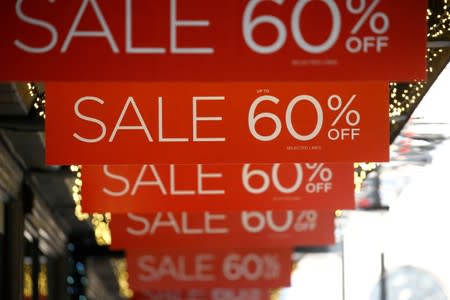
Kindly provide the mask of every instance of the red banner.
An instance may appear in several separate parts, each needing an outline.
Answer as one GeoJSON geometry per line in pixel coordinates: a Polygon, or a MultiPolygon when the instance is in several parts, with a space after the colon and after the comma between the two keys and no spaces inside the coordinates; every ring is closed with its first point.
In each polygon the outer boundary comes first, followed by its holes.
{"type": "Polygon", "coordinates": [[[139,83],[47,83],[46,156],[48,164],[140,164],[145,163],[166,164],[223,163],[324,162],[385,161],[389,159],[389,144],[388,85],[384,83],[333,83],[327,84],[311,83],[139,83]]]}
{"type": "Polygon", "coordinates": [[[222,289],[216,289],[204,290],[198,289],[170,291],[143,291],[135,292],[132,300],[270,300],[270,295],[269,290],[256,288],[248,289],[220,288],[222,289]]]}
{"type": "Polygon", "coordinates": [[[123,213],[127,212],[144,213],[163,211],[230,211],[274,209],[302,209],[309,208],[330,210],[355,208],[354,193],[353,164],[337,164],[315,163],[308,164],[294,163],[289,164],[201,165],[111,165],[99,166],[89,165],[83,166],[83,211],[88,213],[101,212],[123,213]]]}
{"type": "Polygon", "coordinates": [[[390,0],[355,1],[233,0],[222,1],[221,5],[209,0],[79,0],[63,1],[32,0],[2,0],[0,5],[1,33],[0,80],[133,81],[313,81],[359,80],[408,81],[425,80],[426,28],[426,16],[427,0],[394,1],[390,0]]]}
{"type": "Polygon", "coordinates": [[[198,213],[190,213],[184,212],[180,213],[162,212],[144,215],[131,214],[113,215],[110,225],[112,234],[112,249],[174,249],[178,250],[187,249],[223,249],[233,247],[242,247],[250,245],[257,248],[276,247],[315,246],[330,245],[334,243],[334,212],[328,211],[305,210],[297,211],[287,210],[289,211],[252,211],[217,213],[206,212],[198,213]]]}
{"type": "Polygon", "coordinates": [[[175,287],[182,289],[193,289],[225,288],[231,286],[235,288],[276,288],[290,285],[290,277],[292,268],[291,249],[278,249],[260,250],[198,251],[158,252],[147,250],[128,250],[126,254],[130,287],[135,290],[147,290],[152,289],[171,290],[175,287]]]}

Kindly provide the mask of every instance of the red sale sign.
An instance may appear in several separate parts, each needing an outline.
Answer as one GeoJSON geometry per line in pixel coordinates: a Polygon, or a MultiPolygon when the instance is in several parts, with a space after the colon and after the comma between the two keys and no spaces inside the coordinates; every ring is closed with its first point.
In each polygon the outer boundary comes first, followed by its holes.
{"type": "Polygon", "coordinates": [[[244,288],[240,289],[230,288],[217,288],[208,290],[200,289],[178,290],[148,290],[135,292],[132,299],[135,300],[270,300],[270,295],[269,290],[265,289],[251,288],[244,288]]]}
{"type": "Polygon", "coordinates": [[[1,33],[0,80],[137,81],[315,81],[357,80],[408,81],[425,80],[426,28],[427,0],[392,1],[388,0],[353,1],[337,0],[320,1],[274,0],[229,0],[220,2],[205,0],[83,0],[59,1],[36,0],[3,0],[0,5],[1,33]],[[38,62],[40,66],[30,68],[38,62]]]}
{"type": "Polygon", "coordinates": [[[194,213],[183,212],[179,213],[167,212],[161,212],[143,215],[133,214],[113,214],[110,225],[112,234],[112,249],[137,249],[141,248],[154,249],[193,249],[216,248],[221,249],[228,248],[232,245],[250,246],[261,248],[277,246],[281,247],[314,246],[330,245],[334,243],[334,211],[319,211],[310,209],[295,211],[291,210],[283,211],[251,211],[214,213],[210,212],[194,213]]]}
{"type": "Polygon", "coordinates": [[[145,213],[163,211],[233,211],[263,209],[300,209],[309,208],[333,210],[340,209],[355,209],[354,195],[353,164],[299,163],[277,164],[189,165],[107,165],[101,166],[89,165],[83,166],[83,211],[88,213],[101,212],[121,213],[126,212],[145,213]]]}
{"type": "Polygon", "coordinates": [[[130,288],[137,290],[146,290],[151,289],[170,290],[176,287],[181,289],[202,288],[225,288],[231,286],[235,288],[276,288],[290,285],[290,278],[292,266],[291,255],[292,249],[272,249],[260,250],[234,250],[159,252],[148,250],[128,250],[126,254],[130,288]]]}
{"type": "Polygon", "coordinates": [[[389,144],[388,85],[384,83],[252,83],[47,83],[46,155],[47,164],[133,164],[152,163],[156,164],[233,163],[315,162],[385,161],[389,159],[389,144]]]}

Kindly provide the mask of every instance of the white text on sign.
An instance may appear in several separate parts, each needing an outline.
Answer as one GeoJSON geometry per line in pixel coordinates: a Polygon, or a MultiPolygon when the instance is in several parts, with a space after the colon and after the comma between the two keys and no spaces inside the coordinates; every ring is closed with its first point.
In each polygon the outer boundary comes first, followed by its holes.
{"type": "Polygon", "coordinates": [[[343,83],[323,84],[317,83],[303,84],[274,82],[264,83],[216,83],[153,83],[137,82],[133,83],[94,83],[53,83],[47,84],[47,149],[46,154],[48,163],[95,164],[184,164],[251,163],[298,162],[300,152],[302,162],[339,162],[365,160],[378,161],[375,157],[385,157],[388,153],[389,119],[385,112],[388,106],[387,84],[374,82],[357,84],[343,83]],[[91,152],[91,156],[78,155],[74,157],[71,149],[78,149],[77,154],[91,152]],[[269,159],[265,153],[272,153],[269,159]],[[367,149],[370,142],[374,146],[367,149]]]}
{"type": "MultiPolygon", "coordinates": [[[[227,214],[211,213],[208,212],[196,214],[190,214],[184,211],[178,215],[170,212],[158,212],[151,217],[138,215],[129,213],[128,218],[134,222],[133,226],[129,226],[125,229],[130,235],[135,236],[155,235],[160,232],[168,232],[179,235],[225,235],[230,233],[229,222],[227,218],[227,214]],[[202,222],[198,226],[199,216],[202,222]],[[191,223],[197,223],[196,227],[191,223]]],[[[299,232],[312,231],[316,229],[318,218],[318,213],[314,210],[305,210],[300,212],[292,211],[278,212],[275,218],[273,211],[243,211],[241,214],[241,223],[232,225],[241,228],[244,232],[253,233],[257,233],[268,230],[274,233],[279,233],[291,231],[299,232]]]]}
{"type": "MultiPolygon", "coordinates": [[[[188,189],[179,189],[177,184],[178,180],[183,181],[183,176],[177,177],[177,166],[173,164],[169,165],[169,177],[166,183],[160,175],[161,169],[166,169],[168,166],[156,166],[151,164],[141,166],[140,171],[136,178],[129,178],[118,173],[112,172],[107,164],[103,166],[104,175],[114,181],[114,189],[106,186],[102,189],[105,194],[112,197],[121,197],[125,195],[135,196],[141,189],[155,189],[162,195],[188,196],[189,195],[223,195],[227,193],[225,187],[218,189],[209,189],[205,188],[206,181],[213,181],[224,184],[220,180],[224,177],[223,173],[217,172],[206,172],[201,164],[196,165],[196,172],[190,175],[197,179],[193,186],[188,189]]],[[[287,176],[280,176],[280,168],[281,164],[274,164],[270,173],[262,169],[252,169],[252,164],[243,164],[241,175],[242,188],[247,192],[251,194],[261,194],[267,191],[271,183],[280,194],[291,194],[298,193],[304,182],[304,173],[308,174],[303,192],[310,193],[327,193],[331,191],[333,187],[332,179],[333,177],[333,172],[331,168],[325,167],[323,163],[305,163],[307,164],[294,163],[293,165],[295,176],[295,181],[288,186],[290,180],[286,183],[279,179],[287,176]]]]}
{"type": "Polygon", "coordinates": [[[265,249],[253,249],[241,250],[211,250],[189,251],[174,251],[157,252],[145,250],[127,250],[126,254],[131,288],[140,290],[157,288],[164,289],[175,287],[180,288],[219,288],[232,286],[236,288],[261,287],[268,288],[285,286],[290,283],[290,276],[292,265],[291,255],[293,251],[289,248],[265,249]]]}
{"type": "MultiPolygon", "coordinates": [[[[125,45],[120,48],[118,42],[119,38],[115,37],[97,0],[82,0],[80,5],[62,45],[58,50],[61,53],[66,53],[69,49],[75,38],[95,38],[102,39],[106,42],[113,53],[145,54],[150,55],[169,53],[174,54],[205,54],[210,55],[215,52],[214,47],[181,47],[179,40],[179,27],[187,28],[203,27],[206,31],[210,25],[210,21],[206,18],[193,20],[179,19],[178,0],[170,0],[169,11],[170,20],[169,25],[169,47],[158,46],[136,47],[132,37],[138,35],[141,30],[135,30],[133,23],[133,0],[125,0],[125,40],[125,45]],[[81,30],[83,17],[90,10],[92,10],[102,30],[81,30]]],[[[389,47],[389,38],[387,34],[390,28],[389,17],[385,13],[374,11],[380,0],[374,0],[370,6],[366,8],[366,2],[362,1],[356,6],[353,1],[347,1],[345,9],[352,14],[361,15],[346,39],[345,48],[349,53],[366,53],[372,50],[378,53],[389,47]],[[357,35],[365,22],[369,25],[372,35],[364,36],[357,35]]],[[[265,0],[250,0],[244,9],[242,23],[242,33],[246,46],[255,53],[262,54],[268,54],[280,51],[287,42],[287,28],[283,21],[274,15],[266,15],[254,16],[254,10],[265,0]],[[254,39],[253,31],[262,24],[266,24],[276,28],[277,36],[274,42],[269,45],[263,45],[254,39]]],[[[300,50],[312,54],[318,54],[330,51],[336,44],[342,32],[341,28],[342,20],[340,9],[334,0],[324,1],[331,15],[332,20],[330,33],[325,41],[317,45],[311,43],[306,40],[302,31],[300,20],[305,9],[310,1],[298,1],[291,12],[290,28],[292,32],[292,38],[300,50]]],[[[16,0],[15,12],[18,19],[25,23],[39,28],[48,32],[50,39],[46,44],[38,47],[20,39],[14,41],[15,47],[29,53],[38,54],[53,51],[58,43],[61,32],[54,24],[26,13],[23,8],[24,0],[16,0]]],[[[271,0],[278,5],[283,5],[285,0],[271,0]]]]}

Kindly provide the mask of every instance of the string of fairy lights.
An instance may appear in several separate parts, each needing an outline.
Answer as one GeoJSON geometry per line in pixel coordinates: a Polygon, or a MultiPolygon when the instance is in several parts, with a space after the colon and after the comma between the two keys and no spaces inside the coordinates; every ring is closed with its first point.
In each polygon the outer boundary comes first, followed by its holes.
{"type": "MultiPolygon", "coordinates": [[[[391,124],[394,125],[399,121],[403,121],[403,116],[408,115],[409,113],[415,106],[419,100],[424,95],[424,91],[427,86],[426,82],[418,81],[410,83],[400,83],[392,82],[389,84],[390,90],[389,95],[390,99],[389,116],[391,124]]],[[[360,192],[363,183],[369,173],[377,168],[381,164],[370,162],[363,163],[354,163],[354,174],[355,192],[360,192]]],[[[433,72],[433,61],[438,58],[443,53],[443,49],[439,48],[429,48],[428,47],[426,57],[429,66],[426,67],[427,75],[431,75],[433,72]]]]}
{"type": "MultiPolygon", "coordinates": [[[[31,298],[33,294],[33,290],[32,267],[31,263],[25,261],[24,266],[24,274],[23,290],[24,288],[23,297],[31,298]]],[[[48,286],[47,269],[47,265],[41,263],[40,265],[38,277],[38,289],[40,297],[44,298],[48,296],[48,286]]]]}
{"type": "MultiPolygon", "coordinates": [[[[389,116],[391,124],[394,125],[398,122],[403,121],[404,116],[408,115],[422,97],[427,86],[425,82],[417,81],[409,83],[403,83],[391,82],[389,85],[389,95],[390,99],[389,116]]],[[[111,213],[95,214],[90,215],[82,212],[82,195],[81,190],[82,184],[81,173],[81,166],[73,165],[69,169],[76,175],[72,189],[72,194],[75,205],[74,213],[78,220],[83,221],[90,219],[94,229],[96,240],[99,245],[110,245],[111,241],[111,236],[109,225],[111,218],[111,213]]],[[[442,0],[442,5],[437,13],[428,8],[426,17],[429,25],[427,36],[429,40],[437,40],[450,33],[450,8],[448,0],[442,0]]],[[[359,162],[354,164],[354,176],[355,192],[359,192],[364,181],[369,173],[378,168],[380,164],[371,162],[359,162]]],[[[45,110],[46,101],[44,92],[39,90],[38,86],[30,81],[27,85],[29,94],[34,100],[33,106],[39,116],[45,119],[46,115],[45,110]]],[[[121,295],[125,297],[130,297],[133,293],[130,289],[128,283],[128,276],[126,268],[126,264],[124,260],[117,260],[115,266],[116,274],[119,284],[121,295]]],[[[428,48],[426,55],[427,65],[426,70],[428,76],[434,72],[433,65],[433,61],[443,54],[443,49],[439,48],[428,48]]]]}
{"type": "MultiPolygon", "coordinates": [[[[403,83],[391,82],[389,85],[390,90],[389,94],[390,100],[389,115],[391,124],[394,125],[399,121],[403,121],[403,116],[408,115],[423,95],[427,84],[421,81],[415,81],[410,83],[403,83]]],[[[429,25],[427,36],[429,40],[438,40],[445,36],[450,34],[450,6],[447,0],[442,0],[442,6],[440,12],[434,12],[428,8],[426,18],[429,25]]],[[[354,163],[354,173],[355,191],[360,192],[363,183],[369,173],[377,168],[381,164],[373,163],[354,163]]],[[[444,51],[442,48],[428,48],[426,55],[427,66],[426,67],[428,77],[435,71],[433,68],[433,61],[440,58],[444,51]]]]}
{"type": "Polygon", "coordinates": [[[45,119],[46,118],[45,109],[46,101],[45,97],[45,93],[39,89],[37,85],[33,82],[28,82],[27,85],[29,96],[34,100],[33,103],[33,107],[39,116],[45,119]]]}
{"type": "Polygon", "coordinates": [[[432,9],[427,9],[427,16],[426,16],[429,26],[427,35],[428,39],[437,39],[443,36],[446,32],[450,32],[450,9],[449,5],[448,0],[442,0],[442,10],[438,13],[433,13],[432,9]]]}
{"type": "Polygon", "coordinates": [[[74,213],[79,221],[84,221],[90,219],[94,229],[94,234],[98,245],[111,245],[111,234],[109,226],[109,223],[111,219],[111,214],[107,212],[108,213],[96,213],[90,214],[82,212],[82,171],[82,167],[79,165],[71,165],[70,170],[74,173],[76,177],[73,184],[72,189],[72,197],[75,204],[75,208],[74,213]]]}
{"type": "Polygon", "coordinates": [[[130,298],[133,296],[134,292],[130,289],[128,280],[129,276],[127,269],[127,263],[125,259],[113,259],[112,262],[113,270],[118,282],[120,295],[121,296],[125,298],[130,298]]]}

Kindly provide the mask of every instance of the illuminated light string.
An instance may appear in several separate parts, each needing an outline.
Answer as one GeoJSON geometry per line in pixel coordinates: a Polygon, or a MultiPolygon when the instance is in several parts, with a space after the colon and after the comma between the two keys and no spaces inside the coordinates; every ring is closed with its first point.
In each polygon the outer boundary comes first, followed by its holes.
{"type": "Polygon", "coordinates": [[[75,208],[74,213],[79,221],[84,221],[90,218],[92,223],[97,244],[101,246],[111,244],[111,234],[109,226],[109,223],[111,219],[111,213],[105,213],[103,214],[99,213],[95,213],[91,215],[82,212],[82,196],[81,191],[82,187],[81,170],[81,166],[77,165],[71,165],[70,169],[76,176],[74,183],[72,187],[72,196],[75,204],[75,208]]]}
{"type": "MultiPolygon", "coordinates": [[[[396,123],[396,119],[407,113],[414,108],[414,104],[423,96],[423,91],[426,87],[426,83],[420,81],[416,81],[408,84],[401,84],[394,82],[390,83],[390,100],[389,115],[391,123],[394,124],[396,123]]],[[[437,58],[443,53],[443,48],[428,48],[427,51],[426,58],[428,62],[428,67],[426,68],[427,74],[433,73],[433,61],[437,58]]]]}
{"type": "Polygon", "coordinates": [[[24,264],[24,281],[23,285],[24,293],[24,297],[28,297],[28,298],[32,297],[33,290],[32,273],[32,266],[28,264],[24,264]]]}
{"type": "Polygon", "coordinates": [[[449,5],[448,0],[442,0],[442,10],[438,13],[434,13],[429,9],[427,9],[427,14],[426,18],[429,24],[431,24],[428,29],[427,37],[433,39],[437,39],[450,32],[450,9],[449,5]]]}
{"type": "MultiPolygon", "coordinates": [[[[24,274],[23,293],[24,297],[31,298],[33,293],[32,267],[32,265],[25,262],[24,267],[24,274]]],[[[42,297],[47,297],[48,295],[48,286],[47,269],[47,265],[45,264],[41,264],[40,266],[40,270],[38,276],[38,286],[39,296],[42,297]]]]}
{"type": "MultiPolygon", "coordinates": [[[[428,86],[423,81],[416,81],[415,82],[404,84],[393,82],[389,83],[389,95],[390,99],[389,114],[390,121],[392,125],[396,124],[398,119],[402,119],[401,117],[408,114],[415,106],[416,102],[424,95],[424,89],[428,86]]],[[[380,164],[370,163],[354,163],[354,178],[355,192],[360,192],[363,183],[369,173],[377,168],[380,164]]],[[[426,58],[429,65],[426,68],[427,74],[433,73],[433,61],[439,57],[443,53],[443,49],[439,48],[427,48],[426,58]]]]}
{"type": "Polygon", "coordinates": [[[119,290],[120,296],[124,297],[125,298],[129,298],[133,297],[134,293],[133,290],[130,289],[128,280],[129,276],[127,269],[127,264],[126,259],[116,259],[112,260],[113,270],[119,286],[119,290]]]}
{"type": "Polygon", "coordinates": [[[81,174],[81,166],[73,165],[71,165],[70,168],[71,171],[76,174],[76,178],[72,187],[72,196],[75,204],[75,208],[74,213],[78,220],[80,221],[84,221],[88,219],[89,219],[89,214],[85,213],[82,212],[82,208],[81,203],[82,199],[81,190],[82,185],[81,174]]]}
{"type": "MultiPolygon", "coordinates": [[[[379,163],[375,163],[371,162],[373,163],[354,163],[354,188],[356,193],[360,192],[361,190],[362,185],[368,174],[377,168],[380,164],[379,163]]],[[[342,215],[342,211],[336,211],[335,213],[336,217],[340,217],[342,215]]]]}
{"type": "Polygon", "coordinates": [[[103,214],[99,213],[95,213],[90,217],[92,217],[91,221],[94,227],[94,231],[97,244],[101,246],[111,245],[111,233],[110,229],[109,224],[111,220],[111,214],[109,213],[105,213],[103,214]]]}
{"type": "Polygon", "coordinates": [[[29,95],[33,98],[33,106],[34,108],[37,112],[39,116],[45,119],[46,117],[45,111],[46,101],[45,96],[45,92],[40,91],[37,85],[33,82],[28,82],[27,85],[29,95]]]}

